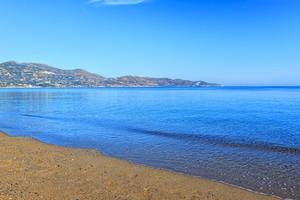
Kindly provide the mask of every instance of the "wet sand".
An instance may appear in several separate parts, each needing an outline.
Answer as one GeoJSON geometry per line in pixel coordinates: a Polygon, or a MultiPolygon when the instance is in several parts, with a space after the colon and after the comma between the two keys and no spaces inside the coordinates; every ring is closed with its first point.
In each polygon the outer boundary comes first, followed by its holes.
{"type": "Polygon", "coordinates": [[[165,171],[132,164],[128,162],[104,156],[98,152],[93,150],[72,149],[45,144],[30,138],[10,137],[0,132],[0,200],[33,200],[37,199],[50,200],[126,200],[175,200],[179,199],[194,200],[269,200],[278,198],[263,195],[230,186],[212,181],[200,179],[165,171]]]}

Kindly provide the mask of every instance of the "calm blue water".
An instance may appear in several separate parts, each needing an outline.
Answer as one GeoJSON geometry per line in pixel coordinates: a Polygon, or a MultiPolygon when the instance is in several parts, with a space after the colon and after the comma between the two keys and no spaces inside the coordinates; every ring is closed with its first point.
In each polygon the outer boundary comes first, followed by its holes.
{"type": "Polygon", "coordinates": [[[0,89],[0,129],[12,135],[31,136],[45,142],[58,145],[98,149],[105,154],[128,160],[137,163],[158,167],[225,182],[262,192],[291,198],[300,199],[300,87],[226,87],[222,88],[134,88],[70,89],[0,89]]]}

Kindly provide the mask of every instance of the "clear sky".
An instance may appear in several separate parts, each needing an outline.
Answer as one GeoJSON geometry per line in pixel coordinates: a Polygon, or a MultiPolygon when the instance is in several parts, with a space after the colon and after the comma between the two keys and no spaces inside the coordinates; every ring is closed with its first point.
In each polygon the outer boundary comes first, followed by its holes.
{"type": "Polygon", "coordinates": [[[145,0],[39,0],[1,0],[0,7],[0,61],[15,60],[21,62],[27,62],[32,61],[44,63],[65,69],[81,68],[110,77],[130,74],[135,75],[178,78],[222,83],[226,85],[300,85],[300,0],[294,0],[145,0]]]}

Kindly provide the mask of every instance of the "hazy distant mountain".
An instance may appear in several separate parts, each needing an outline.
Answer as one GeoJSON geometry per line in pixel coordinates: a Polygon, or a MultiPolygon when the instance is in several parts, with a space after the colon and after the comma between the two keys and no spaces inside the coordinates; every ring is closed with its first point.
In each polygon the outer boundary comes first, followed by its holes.
{"type": "Polygon", "coordinates": [[[106,78],[97,74],[91,73],[81,69],[69,70],[64,70],[52,67],[44,64],[34,63],[19,63],[12,61],[0,63],[0,87],[56,87],[60,88],[65,87],[123,87],[130,86],[135,87],[150,86],[154,87],[173,86],[201,87],[202,86],[217,86],[217,84],[213,84],[202,81],[193,81],[177,79],[161,78],[156,78],[132,76],[125,76],[114,78],[106,78]]]}

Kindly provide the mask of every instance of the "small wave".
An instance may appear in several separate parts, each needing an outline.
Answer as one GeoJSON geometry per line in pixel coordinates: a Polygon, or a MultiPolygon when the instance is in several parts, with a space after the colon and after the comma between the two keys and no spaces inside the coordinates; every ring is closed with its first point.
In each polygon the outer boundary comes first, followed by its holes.
{"type": "MultiPolygon", "coordinates": [[[[96,123],[93,120],[93,124],[97,124],[97,126],[101,126],[107,128],[118,130],[123,130],[131,132],[163,137],[171,138],[179,140],[183,140],[193,142],[199,142],[216,145],[227,147],[236,148],[244,148],[258,150],[263,151],[283,153],[289,154],[300,155],[300,148],[282,146],[275,143],[264,142],[248,139],[244,139],[230,138],[227,136],[214,135],[196,134],[183,133],[162,131],[154,130],[150,130],[141,128],[137,128],[120,125],[120,123],[114,123],[113,121],[101,120],[96,123]]],[[[24,114],[21,116],[44,119],[53,120],[60,120],[69,121],[66,119],[62,119],[58,117],[54,117],[38,115],[24,114]]],[[[80,120],[77,122],[82,122],[85,120],[80,120]]],[[[70,119],[68,120],[74,121],[74,119],[70,119]]]]}
{"type": "Polygon", "coordinates": [[[60,118],[56,117],[45,116],[39,115],[24,114],[22,114],[22,116],[34,118],[46,119],[55,120],[60,120],[60,118]]]}
{"type": "Polygon", "coordinates": [[[237,148],[242,148],[253,149],[263,151],[283,153],[298,155],[300,155],[300,150],[299,148],[289,147],[282,146],[274,143],[263,142],[259,141],[249,140],[240,140],[233,138],[229,138],[225,136],[214,136],[210,135],[192,134],[184,133],[168,132],[162,131],[150,130],[139,128],[123,127],[128,131],[145,134],[164,137],[177,139],[179,140],[183,140],[199,142],[222,146],[226,147],[237,148]]]}

